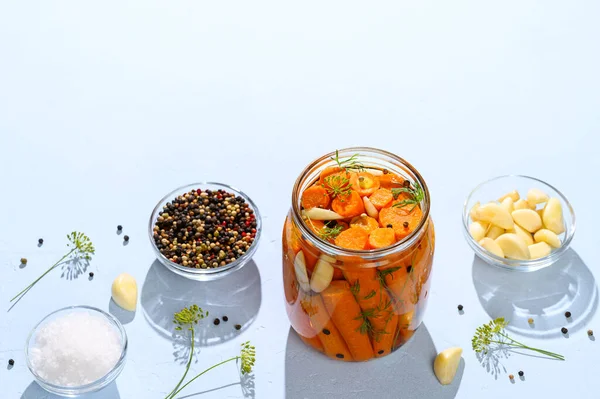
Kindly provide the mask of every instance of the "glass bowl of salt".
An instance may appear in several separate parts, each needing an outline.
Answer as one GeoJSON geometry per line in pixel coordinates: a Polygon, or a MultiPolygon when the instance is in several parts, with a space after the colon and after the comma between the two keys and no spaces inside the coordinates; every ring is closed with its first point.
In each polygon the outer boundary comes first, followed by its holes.
{"type": "Polygon", "coordinates": [[[86,306],[72,306],[60,309],[48,315],[34,327],[27,340],[26,349],[27,366],[40,386],[51,393],[69,397],[73,397],[87,393],[95,392],[109,385],[121,372],[125,364],[128,343],[126,333],[121,323],[111,315],[97,308],[86,306]]]}

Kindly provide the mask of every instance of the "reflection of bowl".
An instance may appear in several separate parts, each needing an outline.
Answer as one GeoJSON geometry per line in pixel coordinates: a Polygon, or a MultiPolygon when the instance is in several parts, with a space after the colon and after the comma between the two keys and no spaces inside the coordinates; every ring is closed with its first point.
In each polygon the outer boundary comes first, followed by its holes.
{"type": "Polygon", "coordinates": [[[551,265],[559,259],[567,250],[575,232],[575,216],[572,206],[564,195],[554,187],[536,178],[518,175],[507,175],[494,178],[479,184],[469,195],[464,203],[463,214],[463,230],[466,240],[477,255],[488,264],[512,271],[528,272],[538,270],[551,265]],[[489,252],[479,245],[469,232],[470,217],[469,212],[475,203],[479,201],[483,204],[492,201],[513,190],[517,190],[521,194],[526,194],[530,188],[537,188],[543,191],[551,197],[559,198],[562,206],[566,232],[559,235],[562,244],[560,248],[555,249],[548,255],[539,259],[527,260],[521,260],[501,258],[489,252]]]}
{"type": "Polygon", "coordinates": [[[47,316],[35,326],[29,335],[26,346],[26,352],[27,366],[40,386],[49,392],[63,396],[72,397],[86,393],[96,392],[105,387],[118,377],[124,367],[128,345],[126,332],[120,322],[111,315],[97,308],[85,306],[72,306],[55,311],[47,316]],[[121,339],[122,345],[122,351],[119,359],[112,369],[108,371],[106,375],[91,383],[79,386],[63,386],[54,384],[47,381],[37,373],[32,364],[30,356],[30,351],[35,340],[36,335],[40,329],[45,326],[48,322],[66,314],[72,314],[76,312],[84,312],[94,314],[103,317],[114,327],[121,339]]]}
{"type": "Polygon", "coordinates": [[[221,278],[239,269],[243,266],[251,259],[257,248],[261,233],[262,227],[261,218],[257,207],[248,196],[239,190],[224,184],[208,182],[206,183],[196,183],[180,187],[169,193],[159,201],[152,213],[150,218],[148,231],[151,244],[156,254],[158,260],[168,269],[177,274],[190,279],[200,281],[209,281],[221,278]],[[153,228],[158,217],[164,206],[179,195],[187,193],[194,189],[211,190],[223,190],[243,198],[253,211],[256,219],[256,234],[253,243],[245,253],[234,261],[226,265],[210,269],[200,269],[184,266],[171,261],[164,256],[157,247],[153,237],[153,228]]]}
{"type": "MultiPolygon", "coordinates": [[[[208,346],[222,343],[237,337],[249,327],[255,319],[261,304],[261,280],[258,268],[254,261],[250,260],[247,265],[238,272],[228,275],[221,279],[209,282],[199,282],[186,279],[167,271],[156,259],[149,269],[142,287],[140,301],[143,313],[150,326],[165,338],[172,339],[174,331],[173,314],[190,305],[197,304],[209,313],[209,317],[197,324],[195,334],[197,346],[208,346]],[[218,326],[213,325],[213,318],[220,318],[224,316],[229,317],[227,322],[222,321],[218,326]],[[240,330],[235,329],[236,324],[240,324],[240,330]]],[[[177,332],[176,337],[181,336],[177,332]]]]}

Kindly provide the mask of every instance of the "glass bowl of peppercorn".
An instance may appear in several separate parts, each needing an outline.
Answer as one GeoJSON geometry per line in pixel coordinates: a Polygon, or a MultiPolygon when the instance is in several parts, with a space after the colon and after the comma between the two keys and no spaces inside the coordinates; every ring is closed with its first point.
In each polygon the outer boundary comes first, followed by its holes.
{"type": "Polygon", "coordinates": [[[200,281],[209,281],[223,277],[241,268],[251,259],[257,248],[261,233],[262,224],[258,209],[249,197],[241,191],[225,184],[209,182],[191,184],[175,189],[160,200],[152,212],[149,223],[149,238],[159,261],[171,271],[189,279],[200,281]]]}

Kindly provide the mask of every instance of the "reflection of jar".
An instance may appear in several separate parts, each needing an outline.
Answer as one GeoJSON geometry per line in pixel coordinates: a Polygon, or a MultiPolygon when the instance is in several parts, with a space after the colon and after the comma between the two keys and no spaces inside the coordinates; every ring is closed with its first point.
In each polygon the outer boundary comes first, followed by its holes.
{"type": "Polygon", "coordinates": [[[306,344],[332,358],[348,361],[359,361],[387,355],[407,342],[422,322],[430,284],[430,274],[433,260],[435,236],[433,224],[429,216],[430,200],[428,189],[422,177],[408,162],[390,153],[370,148],[351,148],[338,151],[341,159],[359,154],[359,160],[365,168],[394,173],[403,178],[397,183],[400,188],[404,179],[421,186],[425,197],[420,203],[423,216],[416,228],[406,237],[392,246],[374,250],[350,250],[341,248],[319,237],[303,220],[300,199],[303,191],[316,182],[321,171],[328,166],[337,166],[332,157],[336,154],[328,154],[311,163],[301,174],[294,185],[291,210],[287,216],[283,231],[283,274],[286,308],[292,326],[306,344]],[[319,293],[312,290],[302,275],[304,266],[309,280],[317,262],[327,262],[334,267],[333,280],[326,289],[319,293]]]}

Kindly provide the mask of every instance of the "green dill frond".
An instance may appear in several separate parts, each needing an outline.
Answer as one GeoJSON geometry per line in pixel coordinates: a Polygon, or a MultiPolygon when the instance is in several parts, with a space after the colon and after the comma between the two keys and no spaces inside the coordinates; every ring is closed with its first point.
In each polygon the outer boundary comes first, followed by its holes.
{"type": "Polygon", "coordinates": [[[356,296],[359,294],[360,290],[360,284],[358,279],[357,279],[354,284],[351,285],[350,288],[351,291],[354,296],[356,296]]]}
{"type": "Polygon", "coordinates": [[[95,249],[91,241],[88,236],[81,232],[73,232],[66,236],[70,243],[66,245],[71,247],[71,244],[74,246],[75,252],[75,256],[89,260],[91,259],[91,255],[95,254],[95,249]]]}
{"type": "Polygon", "coordinates": [[[344,227],[345,226],[339,225],[334,226],[336,227],[330,227],[326,226],[322,228],[319,234],[320,237],[324,240],[332,240],[336,238],[342,231],[344,227]]]}
{"type": "Polygon", "coordinates": [[[255,348],[254,346],[250,345],[250,340],[241,344],[242,349],[241,350],[241,356],[240,354],[241,362],[241,370],[242,374],[247,374],[251,372],[255,364],[256,357],[255,348]]]}
{"type": "Polygon", "coordinates": [[[409,187],[393,188],[391,189],[394,199],[397,199],[401,193],[407,193],[410,197],[394,204],[393,207],[403,207],[409,205],[413,205],[411,211],[424,200],[425,196],[424,192],[422,188],[418,183],[419,182],[414,182],[414,188],[409,187]]]}
{"type": "Polygon", "coordinates": [[[365,169],[362,163],[358,161],[359,154],[357,153],[348,158],[342,160],[339,156],[339,152],[337,149],[335,152],[335,157],[331,157],[332,160],[336,162],[339,167],[344,169],[347,171],[353,170],[357,170],[361,171],[365,169]]]}
{"type": "Polygon", "coordinates": [[[174,314],[173,322],[177,325],[176,330],[181,331],[185,326],[189,330],[193,329],[195,324],[196,324],[202,319],[208,316],[208,312],[205,312],[195,304],[189,307],[185,308],[178,312],[174,314]]]}
{"type": "MultiPolygon", "coordinates": [[[[351,189],[352,185],[350,183],[348,178],[344,176],[338,175],[330,175],[324,179],[325,183],[325,187],[327,191],[333,198],[338,197],[342,197],[350,195],[352,190],[351,189]]],[[[343,202],[343,197],[339,200],[343,202]]]]}
{"type": "Polygon", "coordinates": [[[366,295],[363,299],[365,300],[373,298],[376,294],[376,292],[377,291],[373,290],[371,292],[366,295]]]}

